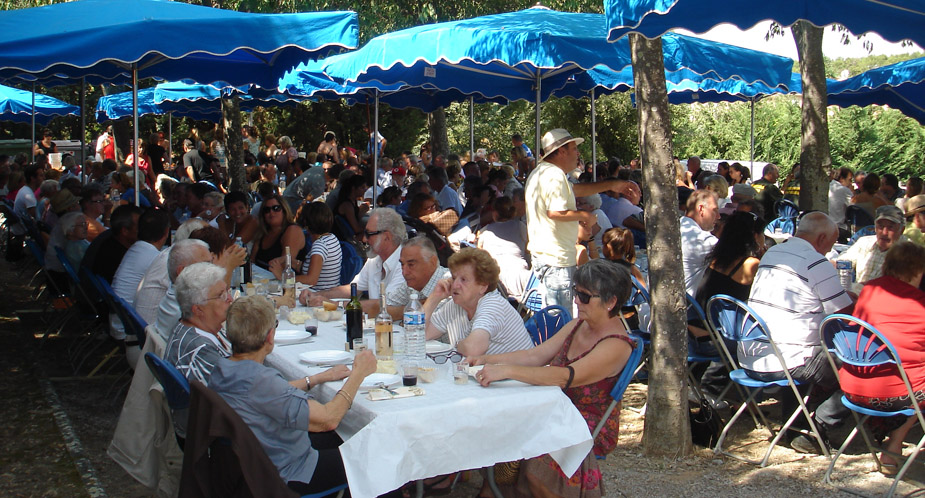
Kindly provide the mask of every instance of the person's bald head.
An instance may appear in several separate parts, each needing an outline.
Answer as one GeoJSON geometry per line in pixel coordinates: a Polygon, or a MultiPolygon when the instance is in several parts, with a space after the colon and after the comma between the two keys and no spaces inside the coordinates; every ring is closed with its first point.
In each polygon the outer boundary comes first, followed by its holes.
{"type": "Polygon", "coordinates": [[[801,219],[796,233],[796,237],[802,238],[811,244],[820,254],[824,255],[831,250],[838,237],[838,229],[836,223],[826,214],[822,212],[813,212],[807,214],[801,219]]]}

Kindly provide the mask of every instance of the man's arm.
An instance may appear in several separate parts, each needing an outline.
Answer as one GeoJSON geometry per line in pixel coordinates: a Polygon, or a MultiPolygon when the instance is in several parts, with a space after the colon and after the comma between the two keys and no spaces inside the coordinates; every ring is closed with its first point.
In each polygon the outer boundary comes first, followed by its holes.
{"type": "Polygon", "coordinates": [[[591,183],[578,183],[572,185],[574,193],[578,197],[582,197],[593,194],[608,191],[612,191],[620,194],[632,191],[639,194],[639,187],[633,182],[622,180],[609,179],[591,183]]]}
{"type": "Polygon", "coordinates": [[[564,222],[569,221],[584,221],[590,223],[594,223],[597,221],[597,217],[592,213],[584,211],[571,210],[559,211],[554,211],[548,210],[547,215],[551,220],[564,222]]]}

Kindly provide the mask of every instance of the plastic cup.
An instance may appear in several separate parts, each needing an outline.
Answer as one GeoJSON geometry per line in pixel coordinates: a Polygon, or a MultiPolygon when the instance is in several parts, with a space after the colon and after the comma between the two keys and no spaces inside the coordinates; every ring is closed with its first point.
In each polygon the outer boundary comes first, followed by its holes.
{"type": "Polygon", "coordinates": [[[460,361],[460,362],[453,364],[453,373],[454,383],[458,385],[464,385],[468,384],[469,376],[468,374],[469,364],[467,361],[460,361]]]}
{"type": "Polygon", "coordinates": [[[368,345],[365,338],[357,338],[353,340],[353,349],[355,354],[359,354],[368,349],[368,345]]]}

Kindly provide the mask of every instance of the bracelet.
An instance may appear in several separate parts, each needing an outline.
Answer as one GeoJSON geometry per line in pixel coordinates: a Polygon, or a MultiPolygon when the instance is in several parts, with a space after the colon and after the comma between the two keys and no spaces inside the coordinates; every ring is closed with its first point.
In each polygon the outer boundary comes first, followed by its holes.
{"type": "Polygon", "coordinates": [[[347,393],[342,390],[338,390],[336,394],[342,396],[348,403],[348,411],[352,406],[353,401],[347,393]]]}
{"type": "Polygon", "coordinates": [[[304,378],[306,382],[306,392],[310,390],[311,389],[310,376],[305,376],[304,378]]]}
{"type": "Polygon", "coordinates": [[[569,373],[568,379],[564,387],[563,386],[563,390],[568,390],[571,385],[573,381],[574,377],[574,368],[571,366],[565,366],[566,369],[568,369],[569,373]]]}

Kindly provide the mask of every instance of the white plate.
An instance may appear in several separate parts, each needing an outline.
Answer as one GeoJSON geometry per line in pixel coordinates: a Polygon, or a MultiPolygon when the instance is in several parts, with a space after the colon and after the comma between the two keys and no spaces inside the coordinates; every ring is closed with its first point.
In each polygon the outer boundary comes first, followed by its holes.
{"type": "Polygon", "coordinates": [[[434,354],[439,353],[448,352],[453,348],[448,344],[435,340],[431,340],[426,342],[426,353],[434,354]]]}
{"type": "Polygon", "coordinates": [[[275,342],[278,344],[283,344],[294,343],[307,340],[311,338],[311,335],[307,332],[303,330],[283,330],[277,329],[275,336],[275,342]]]}
{"type": "Polygon", "coordinates": [[[311,364],[327,364],[331,365],[336,364],[347,364],[352,363],[353,358],[352,354],[345,351],[331,350],[319,350],[317,351],[311,351],[300,354],[299,359],[303,362],[311,364]]]}
{"type": "Polygon", "coordinates": [[[401,383],[401,377],[396,374],[374,373],[364,379],[361,385],[361,389],[374,389],[378,387],[377,384],[381,383],[386,385],[388,387],[392,387],[401,383]]]}

